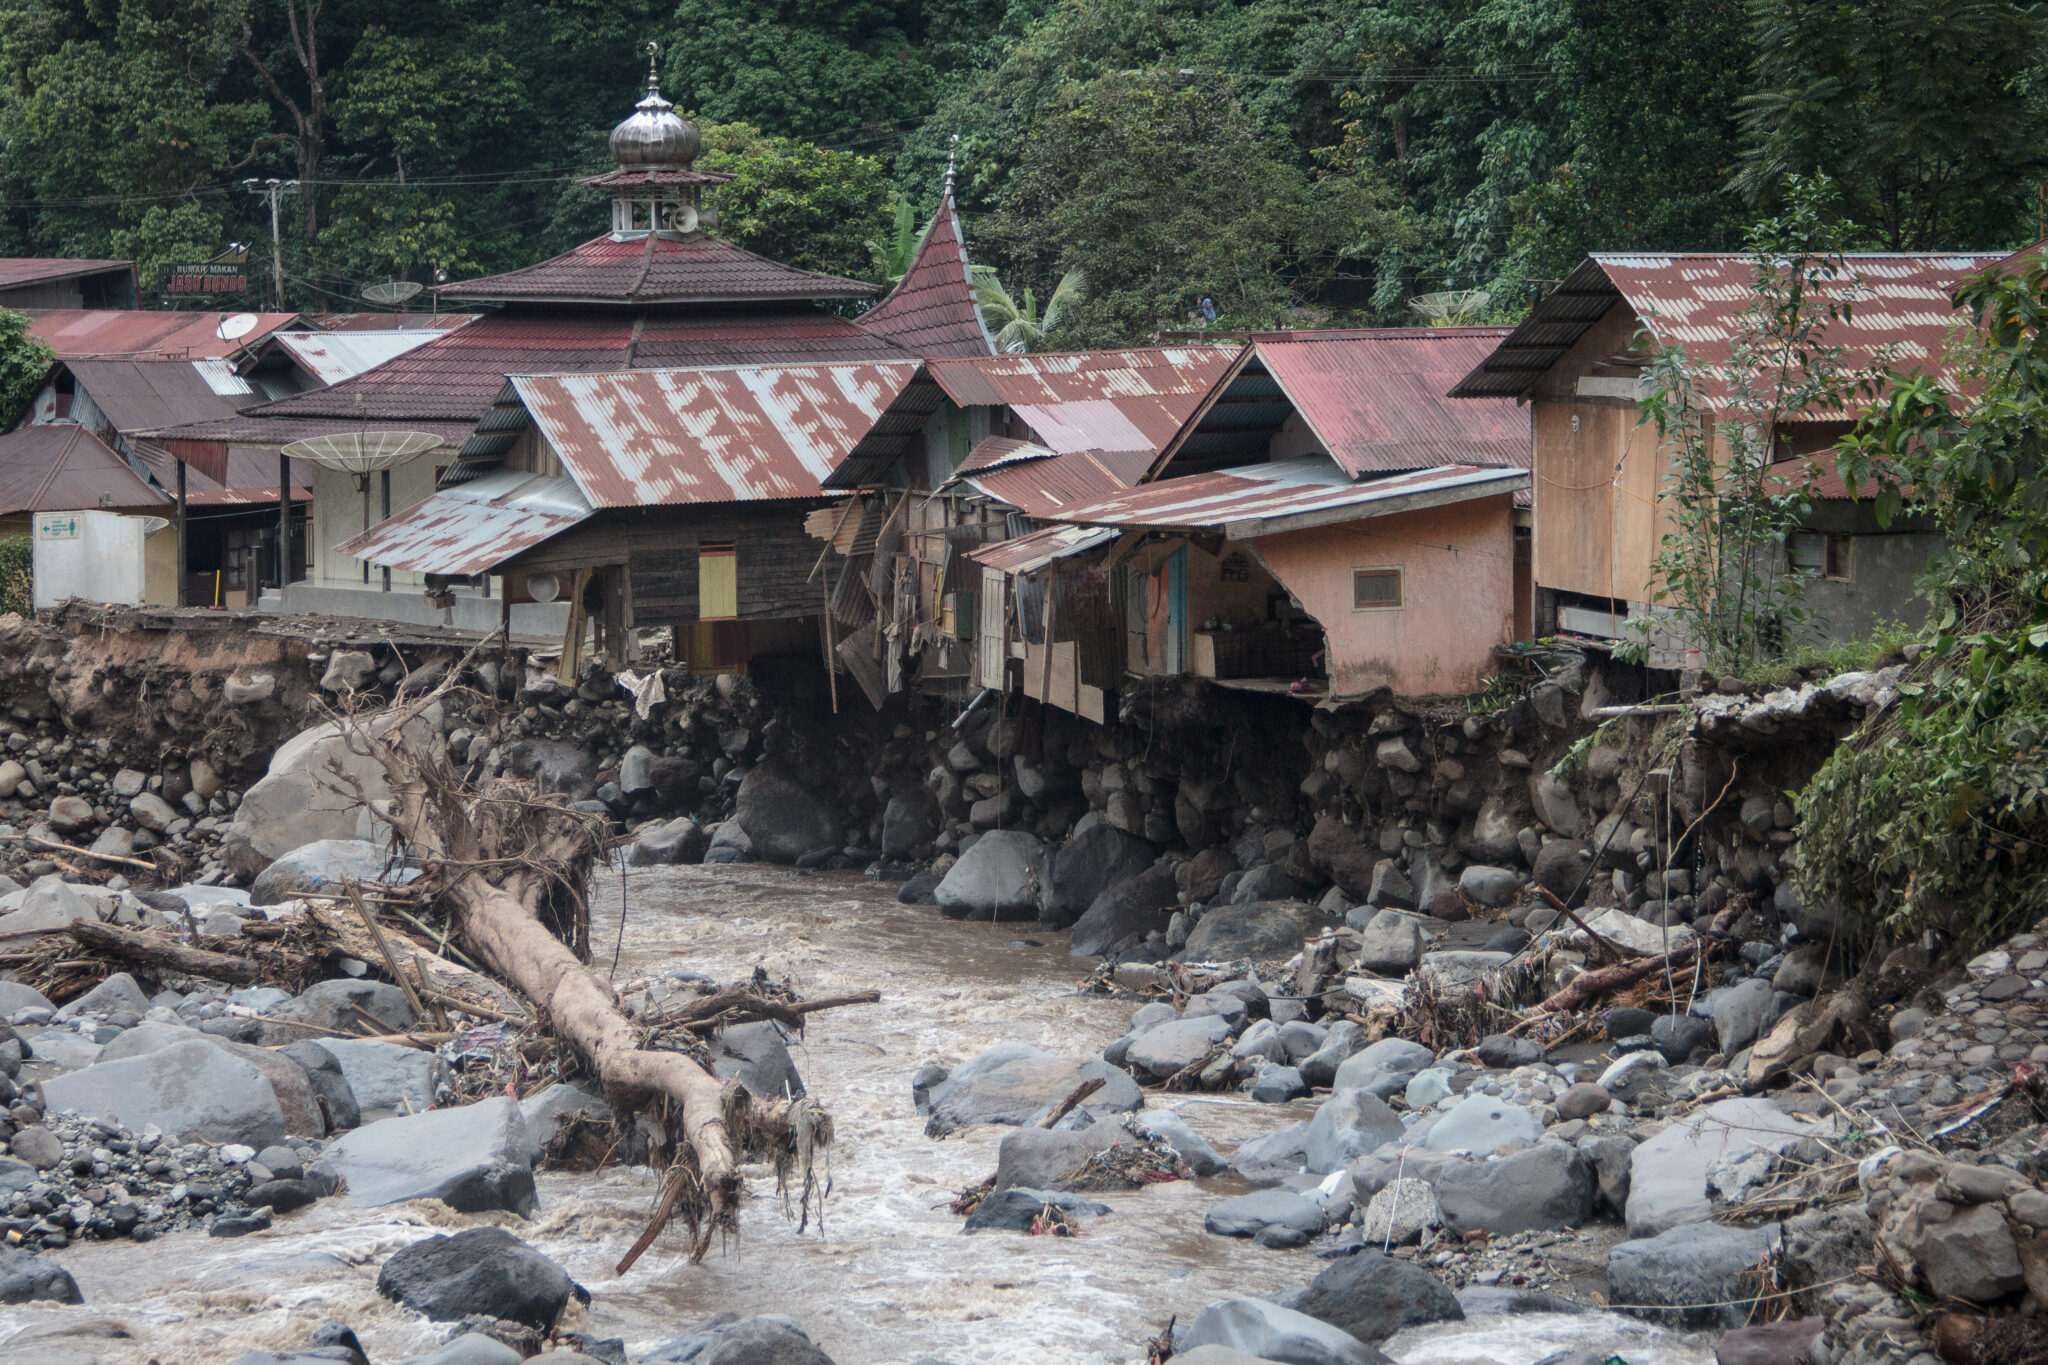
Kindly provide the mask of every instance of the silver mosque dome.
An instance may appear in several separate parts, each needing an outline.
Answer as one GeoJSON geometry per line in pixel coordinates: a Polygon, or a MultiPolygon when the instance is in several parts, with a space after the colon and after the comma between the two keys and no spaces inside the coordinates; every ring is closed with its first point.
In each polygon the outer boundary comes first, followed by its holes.
{"type": "Polygon", "coordinates": [[[694,125],[674,113],[674,106],[660,94],[655,66],[656,44],[649,43],[648,91],[631,115],[613,129],[609,141],[610,152],[618,166],[625,169],[688,169],[700,147],[700,134],[694,125]]]}

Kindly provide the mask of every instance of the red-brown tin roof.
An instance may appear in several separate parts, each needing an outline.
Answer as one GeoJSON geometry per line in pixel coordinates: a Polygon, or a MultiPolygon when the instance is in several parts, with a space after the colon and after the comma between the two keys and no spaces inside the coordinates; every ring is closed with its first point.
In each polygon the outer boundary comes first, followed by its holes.
{"type": "Polygon", "coordinates": [[[27,512],[93,510],[105,508],[157,508],[169,500],[135,472],[121,456],[80,425],[67,423],[23,427],[0,436],[0,515],[27,512]]]}
{"type": "Polygon", "coordinates": [[[466,576],[484,572],[586,520],[593,512],[571,479],[507,470],[490,473],[461,485],[441,490],[336,548],[337,552],[385,567],[435,574],[466,576]]]}
{"type": "Polygon", "coordinates": [[[1318,456],[1248,466],[1147,483],[1095,504],[1061,512],[1056,519],[1086,525],[1183,529],[1221,529],[1233,540],[1364,518],[1476,498],[1506,496],[1529,485],[1529,473],[1513,468],[1456,465],[1414,470],[1359,481],[1329,459],[1318,456]]]}
{"type": "Polygon", "coordinates": [[[1240,348],[1184,346],[1089,352],[1019,354],[933,360],[928,369],[949,398],[961,406],[1010,406],[1044,443],[1055,450],[1157,451],[1175,434],[1237,357],[1240,348]]]}
{"type": "Polygon", "coordinates": [[[245,315],[256,319],[251,329],[227,341],[218,336],[221,323],[235,313],[92,309],[25,309],[32,335],[51,347],[59,360],[105,357],[172,359],[222,358],[258,344],[273,331],[297,321],[299,315],[291,313],[258,313],[245,315]]]}
{"type": "Polygon", "coordinates": [[[593,508],[674,505],[820,497],[822,481],[856,444],[917,370],[915,361],[885,363],[751,367],[512,377],[510,381],[542,436],[593,508]]]}
{"type": "Polygon", "coordinates": [[[951,195],[945,196],[908,271],[885,298],[857,320],[862,328],[892,341],[922,358],[991,355],[996,349],[976,303],[970,268],[951,195]]]}
{"type": "Polygon", "coordinates": [[[499,275],[439,287],[440,297],[457,301],[596,303],[618,305],[650,304],[724,304],[867,298],[878,292],[873,284],[804,270],[756,255],[724,239],[701,235],[680,239],[652,234],[617,241],[608,233],[549,260],[499,275]]]}
{"type": "Polygon", "coordinates": [[[133,261],[74,258],[36,258],[0,257],[0,289],[57,281],[117,270],[133,272],[133,261]]]}

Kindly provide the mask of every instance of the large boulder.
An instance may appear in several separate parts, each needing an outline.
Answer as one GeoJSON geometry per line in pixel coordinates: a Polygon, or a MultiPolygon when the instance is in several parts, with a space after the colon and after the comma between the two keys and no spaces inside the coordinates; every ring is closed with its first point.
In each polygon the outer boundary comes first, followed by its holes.
{"type": "MultiPolygon", "coordinates": [[[[353,750],[337,722],[309,728],[283,743],[273,754],[266,775],[246,791],[222,843],[222,855],[231,870],[244,880],[253,879],[269,864],[295,848],[323,840],[356,838],[367,833],[365,804],[388,799],[391,794],[382,764],[353,750]]],[[[399,741],[424,755],[441,744],[440,709],[436,704],[404,723],[399,741]]],[[[372,734],[388,734],[394,718],[388,711],[368,720],[372,734]]]]}
{"type": "Polygon", "coordinates": [[[1140,873],[1106,887],[1072,926],[1069,951],[1072,956],[1107,956],[1139,946],[1151,932],[1166,930],[1179,893],[1173,868],[1155,863],[1140,873]]]}
{"type": "Polygon", "coordinates": [[[1320,925],[1314,908],[1296,900],[1210,907],[1202,916],[1189,937],[1182,955],[1188,962],[1285,959],[1300,951],[1303,943],[1320,925]]]}
{"type": "Polygon", "coordinates": [[[1209,1345],[1223,1346],[1258,1359],[1293,1365],[1392,1365],[1383,1353],[1327,1322],[1261,1299],[1235,1298],[1209,1305],[1187,1323],[1174,1328],[1173,1343],[1176,1354],[1209,1345]]]}
{"type": "Polygon", "coordinates": [[[1400,1120],[1381,1098],[1364,1089],[1346,1089],[1333,1092],[1309,1123],[1306,1145],[1306,1163],[1309,1170],[1320,1175],[1334,1172],[1385,1143],[1399,1139],[1404,1131],[1400,1120]]]}
{"type": "Polygon", "coordinates": [[[305,1074],[312,1091],[315,1105],[320,1111],[329,1132],[338,1132],[357,1127],[361,1121],[360,1107],[335,1054],[314,1040],[307,1039],[289,1043],[278,1049],[280,1054],[297,1064],[305,1074]]]}
{"type": "Polygon", "coordinates": [[[731,1320],[729,1315],[722,1315],[689,1334],[664,1343],[640,1359],[651,1365],[686,1362],[690,1365],[833,1365],[831,1358],[818,1348],[794,1321],[780,1316],[757,1316],[731,1320]]]}
{"type": "Polygon", "coordinates": [[[1038,900],[1045,875],[1045,846],[1037,836],[1022,830],[995,830],[985,833],[963,854],[934,891],[940,912],[953,919],[1011,920],[1030,918],[1038,914],[1038,900]]]}
{"type": "Polygon", "coordinates": [[[765,1099],[799,1098],[804,1094],[804,1085],[795,1065],[781,1027],[773,1021],[728,1025],[708,1041],[714,1073],[724,1080],[736,1080],[754,1096],[765,1099]]]}
{"type": "Polygon", "coordinates": [[[599,754],[586,746],[562,740],[526,739],[509,746],[505,752],[505,769],[511,776],[534,782],[542,793],[561,794],[577,800],[589,797],[594,790],[600,765],[599,754]]]}
{"type": "Polygon", "coordinates": [[[1292,1306],[1298,1311],[1325,1322],[1365,1342],[1380,1342],[1406,1327],[1444,1320],[1461,1320],[1465,1315],[1453,1291],[1421,1267],[1368,1249],[1340,1259],[1318,1274],[1292,1306]]]}
{"type": "Polygon", "coordinates": [[[1277,1226],[1299,1232],[1310,1237],[1322,1234],[1328,1222],[1328,1212],[1321,1203],[1289,1190],[1275,1189],[1259,1191],[1226,1199],[1213,1206],[1204,1218],[1204,1229],[1213,1235],[1252,1238],[1268,1227],[1277,1226]]]}
{"type": "Polygon", "coordinates": [[[337,895],[350,880],[366,885],[411,881],[418,873],[401,865],[395,869],[388,851],[369,841],[354,839],[323,839],[291,850],[271,862],[256,877],[250,887],[249,902],[255,906],[275,905],[306,895],[337,895]]]}
{"type": "Polygon", "coordinates": [[[756,858],[790,865],[807,854],[840,846],[844,834],[839,817],[825,801],[814,795],[782,761],[771,759],[752,768],[741,782],[737,796],[734,817],[748,835],[756,858]]]}
{"type": "Polygon", "coordinates": [[[1115,1146],[1124,1133],[1120,1124],[1098,1123],[1076,1130],[1023,1127],[1006,1135],[999,1145],[994,1190],[999,1191],[1019,1186],[1045,1190],[1068,1190],[1070,1176],[1092,1157],[1115,1146]]]}
{"type": "Polygon", "coordinates": [[[382,1111],[420,1113],[434,1105],[442,1064],[436,1053],[365,1039],[324,1038],[311,1041],[335,1059],[347,1086],[361,1113],[382,1111]]]}
{"type": "Polygon", "coordinates": [[[945,1076],[925,1092],[923,1110],[928,1115],[927,1134],[938,1138],[971,1124],[1023,1125],[1050,1110],[1087,1080],[1100,1077],[1106,1084],[1087,1099],[1089,1109],[1099,1112],[1129,1112],[1143,1107],[1143,1094],[1134,1079],[1098,1058],[1057,1057],[1025,1044],[1011,1043],[993,1047],[945,1076]]]}
{"type": "Polygon", "coordinates": [[[1466,1152],[1484,1155],[1511,1141],[1535,1142],[1542,1135],[1543,1125],[1530,1111],[1490,1096],[1476,1095],[1463,1100],[1436,1120],[1423,1140],[1423,1146],[1429,1150],[1448,1153],[1466,1152]]]}
{"type": "Polygon", "coordinates": [[[99,897],[82,895],[58,874],[50,873],[38,879],[25,889],[8,894],[6,900],[18,900],[18,905],[0,917],[0,934],[17,940],[28,934],[62,932],[74,923],[103,918],[102,908],[106,903],[99,897]]]}
{"type": "Polygon", "coordinates": [[[1542,1142],[1494,1160],[1456,1160],[1443,1164],[1431,1181],[1445,1227],[1459,1237],[1477,1229],[1496,1235],[1576,1227],[1591,1217],[1598,1188],[1594,1167],[1584,1154],[1562,1142],[1542,1142]]]}
{"type": "Polygon", "coordinates": [[[986,1195],[976,1206],[963,1225],[962,1233],[969,1234],[990,1230],[1030,1233],[1037,1224],[1049,1206],[1075,1219],[1093,1219],[1112,1213],[1111,1207],[1079,1194],[1015,1186],[986,1195]]]}
{"type": "Polygon", "coordinates": [[[710,841],[695,821],[686,816],[667,820],[648,822],[637,829],[627,851],[627,864],[638,867],[693,864],[701,861],[710,841]]]}
{"type": "Polygon", "coordinates": [[[294,998],[279,1004],[265,1014],[270,1019],[311,1025],[329,1035],[354,1033],[361,1023],[357,1010],[367,1013],[385,1027],[398,1032],[411,1028],[419,1021],[403,991],[386,983],[345,978],[338,978],[316,983],[294,998]]]}
{"type": "Polygon", "coordinates": [[[1331,1083],[1333,1091],[1368,1090],[1384,1099],[1405,1089],[1414,1076],[1434,1063],[1437,1055],[1425,1046],[1403,1039],[1389,1036],[1350,1055],[1336,1068],[1331,1083]]]}
{"type": "Polygon", "coordinates": [[[378,1272],[377,1292],[435,1321],[452,1321],[475,1315],[521,1323],[543,1333],[552,1327],[577,1287],[558,1265],[501,1227],[477,1227],[449,1236],[432,1236],[396,1251],[378,1272]]]}
{"type": "Polygon", "coordinates": [[[1340,817],[1332,813],[1326,813],[1319,817],[1307,840],[1307,853],[1311,863],[1353,900],[1364,901],[1370,893],[1374,866],[1381,856],[1376,842],[1368,843],[1361,838],[1360,831],[1344,823],[1340,817]]]}
{"type": "Polygon", "coordinates": [[[1753,1150],[1785,1151],[1808,1131],[1775,1104],[1762,1098],[1728,1099],[1686,1116],[1636,1147],[1631,1155],[1629,1191],[1626,1203],[1626,1222],[1631,1238],[1651,1238],[1682,1225],[1705,1222],[1713,1214],[1707,1186],[1708,1168],[1718,1161],[1736,1159],[1753,1150]]]}
{"type": "Polygon", "coordinates": [[[0,1246],[0,1303],[12,1304],[36,1301],[76,1304],[83,1303],[83,1297],[73,1275],[52,1260],[15,1246],[0,1246]]]}
{"type": "Polygon", "coordinates": [[[1131,1042],[1125,1053],[1127,1063],[1142,1070],[1157,1080],[1163,1080],[1208,1056],[1215,1047],[1229,1037],[1231,1028],[1227,1019],[1218,1013],[1171,1020],[1148,1029],[1131,1042]]]}
{"type": "Polygon", "coordinates": [[[462,1213],[501,1209],[529,1218],[537,1207],[531,1164],[532,1143],[517,1101],[501,1096],[466,1106],[382,1120],[356,1129],[328,1147],[327,1158],[347,1183],[349,1193],[365,1204],[374,1206],[426,1198],[438,1199],[462,1213]]]}
{"type": "Polygon", "coordinates": [[[900,791],[892,795],[884,810],[881,843],[882,857],[889,859],[902,859],[914,856],[914,852],[931,844],[937,837],[942,827],[943,815],[936,800],[928,790],[920,786],[900,791]]]}
{"type": "Polygon", "coordinates": [[[1637,1313],[1692,1327],[1736,1328],[1746,1322],[1762,1285],[1755,1271],[1775,1240],[1775,1229],[1752,1229],[1700,1222],[1672,1228],[1652,1238],[1622,1242],[1610,1249],[1607,1266],[1610,1295],[1637,1313]]]}
{"type": "Polygon", "coordinates": [[[136,1132],[154,1123],[171,1138],[247,1145],[260,1149],[283,1141],[287,1135],[286,1114],[270,1081],[254,1064],[201,1040],[189,1040],[139,1056],[88,1066],[44,1082],[45,1106],[52,1111],[72,1111],[88,1118],[110,1119],[136,1132]]]}

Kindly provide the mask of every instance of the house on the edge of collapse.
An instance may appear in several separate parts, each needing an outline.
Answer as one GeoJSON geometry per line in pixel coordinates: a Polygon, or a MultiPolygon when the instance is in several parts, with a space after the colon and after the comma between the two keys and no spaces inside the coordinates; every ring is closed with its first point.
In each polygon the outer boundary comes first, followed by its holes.
{"type": "Polygon", "coordinates": [[[1517,638],[1528,584],[1519,547],[1526,532],[1527,427],[1511,402],[1452,403],[1446,390],[1505,334],[1505,329],[1459,328],[1275,334],[1254,336],[1134,488],[1049,517],[1061,525],[972,552],[984,575],[981,655],[1006,661],[1050,703],[1088,714],[1106,706],[1090,679],[1190,675],[1237,687],[1320,698],[1354,696],[1384,688],[1406,695],[1469,693],[1485,685],[1495,649],[1517,638]]]}
{"type": "MultiPolygon", "coordinates": [[[[1533,569],[1535,629],[1614,639],[1645,638],[1652,667],[1681,667],[1685,642],[1668,628],[1650,626],[1660,585],[1654,561],[1673,524],[1664,495],[1670,460],[1641,405],[1650,392],[1645,375],[1659,348],[1677,345],[1705,377],[1700,390],[1711,401],[1716,392],[1713,369],[1726,366],[1745,311],[1756,298],[1754,257],[1746,254],[1600,254],[1589,257],[1454,386],[1454,398],[1492,403],[1508,397],[1528,404],[1534,479],[1533,569]]],[[[1881,529],[1867,488],[1853,497],[1825,454],[1850,426],[1851,413],[1798,414],[1777,432],[1784,487],[1803,481],[1807,458],[1818,456],[1812,512],[1768,571],[1809,574],[1803,604],[1816,614],[1803,643],[1824,644],[1865,634],[1880,619],[1919,620],[1925,613],[1913,581],[1943,543],[1927,519],[1901,518],[1881,529]]],[[[1842,297],[1852,303],[1852,318],[1828,328],[1821,344],[1848,346],[1845,364],[1864,364],[1881,351],[1889,368],[1946,376],[1945,352],[1962,317],[1952,298],[1965,279],[1998,263],[1998,256],[1963,253],[1853,253],[1843,257],[1842,297]]]]}

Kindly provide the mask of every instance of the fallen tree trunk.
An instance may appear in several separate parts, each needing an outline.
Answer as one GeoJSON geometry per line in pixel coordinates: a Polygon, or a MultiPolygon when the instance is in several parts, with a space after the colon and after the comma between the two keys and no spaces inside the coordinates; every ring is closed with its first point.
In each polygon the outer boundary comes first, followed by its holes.
{"type": "Polygon", "coordinates": [[[788,1101],[749,1096],[738,1084],[722,1081],[687,1052],[644,1047],[647,1031],[626,1016],[613,989],[541,921],[551,895],[581,899],[583,882],[604,838],[594,821],[503,780],[480,792],[468,791],[437,745],[420,754],[403,744],[404,722],[439,697],[462,671],[458,666],[442,685],[373,727],[364,717],[347,718],[342,725],[350,747],[384,767],[393,798],[378,812],[409,844],[428,869],[421,883],[435,888],[448,906],[470,956],[518,990],[553,1031],[580,1053],[617,1103],[630,1107],[656,1099],[672,1106],[681,1140],[653,1223],[620,1264],[623,1273],[678,1211],[692,1227],[691,1261],[701,1261],[715,1232],[736,1232],[741,1151],[772,1152],[779,1173],[801,1163],[806,1207],[811,1197],[810,1154],[832,1141],[831,1119],[806,1100],[788,1101]]]}
{"type": "MultiPolygon", "coordinates": [[[[168,936],[125,929],[89,919],[69,925],[68,934],[80,944],[150,966],[232,984],[250,985],[265,976],[265,967],[257,958],[222,953],[190,947],[168,936]]],[[[277,968],[295,976],[306,964],[293,955],[280,953],[277,968]]]]}
{"type": "Polygon", "coordinates": [[[1746,897],[1737,896],[1717,915],[1706,932],[1689,943],[1668,953],[1639,958],[1580,974],[1537,1005],[1516,1029],[1540,1017],[1571,1010],[1607,992],[1625,987],[1663,970],[1690,965],[1699,952],[1722,944],[1737,919],[1750,908],[1746,897]]]}

